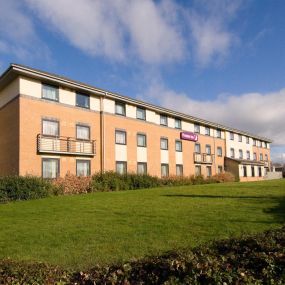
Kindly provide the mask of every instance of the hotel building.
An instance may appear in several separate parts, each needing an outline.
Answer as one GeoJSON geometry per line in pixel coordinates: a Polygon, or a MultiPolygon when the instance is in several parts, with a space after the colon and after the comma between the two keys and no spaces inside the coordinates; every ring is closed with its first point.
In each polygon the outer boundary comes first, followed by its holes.
{"type": "Polygon", "coordinates": [[[78,175],[89,175],[95,172],[113,170],[121,173],[132,172],[159,176],[178,175],[198,175],[211,176],[224,171],[229,171],[242,181],[263,180],[270,167],[270,146],[271,140],[236,129],[143,102],[63,77],[13,63],[0,77],[0,175],[34,175],[50,178],[64,175],[68,172],[78,175]]]}

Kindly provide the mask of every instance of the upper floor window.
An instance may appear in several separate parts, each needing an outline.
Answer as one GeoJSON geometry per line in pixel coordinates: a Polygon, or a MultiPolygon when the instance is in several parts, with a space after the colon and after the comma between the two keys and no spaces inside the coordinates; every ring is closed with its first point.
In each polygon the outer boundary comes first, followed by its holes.
{"type": "Polygon", "coordinates": [[[241,142],[242,142],[242,135],[238,135],[238,141],[241,142]]]}
{"type": "Polygon", "coordinates": [[[268,161],[268,156],[269,155],[265,154],[265,161],[268,161]]]}
{"type": "Polygon", "coordinates": [[[239,153],[239,159],[243,159],[243,152],[240,148],[239,153]]]}
{"type": "Polygon", "coordinates": [[[46,84],[42,84],[42,98],[54,101],[59,101],[59,96],[58,87],[53,86],[46,84]]]}
{"type": "Polygon", "coordinates": [[[256,153],[253,153],[253,160],[257,160],[257,156],[256,153]]]}
{"type": "Polygon", "coordinates": [[[175,150],[178,152],[182,152],[182,142],[180,140],[176,140],[175,145],[175,150]]]}
{"type": "Polygon", "coordinates": [[[122,115],[120,116],[125,116],[126,114],[126,108],[125,103],[119,102],[115,102],[115,114],[122,115]]]}
{"type": "Polygon", "coordinates": [[[163,150],[168,150],[168,139],[166,138],[161,138],[160,141],[160,148],[163,150]]]}
{"type": "Polygon", "coordinates": [[[249,137],[246,137],[246,143],[249,144],[249,137]]]}
{"type": "Polygon", "coordinates": [[[253,146],[256,146],[256,141],[257,140],[253,139],[253,146]]]}
{"type": "Polygon", "coordinates": [[[218,129],[216,131],[216,136],[217,138],[221,138],[221,131],[222,130],[218,129]]]}
{"type": "Polygon", "coordinates": [[[231,148],[230,151],[230,157],[233,158],[235,157],[235,152],[234,148],[231,148]]]}
{"type": "Polygon", "coordinates": [[[196,124],[194,124],[194,132],[196,133],[200,133],[200,125],[196,124]]]}
{"type": "Polygon", "coordinates": [[[222,155],[222,147],[217,147],[217,154],[220,158],[222,155]]]}
{"type": "Polygon", "coordinates": [[[230,132],[230,140],[234,140],[234,133],[232,132],[230,132]]]}
{"type": "Polygon", "coordinates": [[[263,161],[263,155],[264,154],[260,153],[260,161],[263,161]]]}
{"type": "Polygon", "coordinates": [[[175,128],[177,129],[181,129],[182,127],[181,120],[176,118],[175,121],[175,128]]]}
{"type": "Polygon", "coordinates": [[[141,108],[137,107],[136,115],[137,119],[144,120],[146,120],[146,110],[143,108],[141,108]]]}
{"type": "Polygon", "coordinates": [[[144,134],[137,134],[137,146],[142,147],[146,147],[146,135],[144,134]]]}
{"type": "Polygon", "coordinates": [[[199,145],[199,143],[195,143],[195,153],[201,153],[200,143],[199,145]]]}
{"type": "Polygon", "coordinates": [[[209,127],[205,127],[205,135],[210,136],[210,128],[209,127]]]}
{"type": "Polygon", "coordinates": [[[115,140],[116,144],[119,144],[126,145],[126,132],[121,130],[116,130],[115,133],[115,140]]]}
{"type": "Polygon", "coordinates": [[[205,149],[206,153],[207,154],[211,154],[211,146],[210,145],[206,145],[205,149]]]}
{"type": "Polygon", "coordinates": [[[160,118],[160,125],[167,126],[168,124],[168,119],[166,115],[162,115],[161,113],[160,118]]]}
{"type": "Polygon", "coordinates": [[[76,94],[76,106],[84,108],[89,108],[90,106],[90,96],[88,95],[77,93],[76,94]]]}
{"type": "Polygon", "coordinates": [[[59,136],[59,122],[55,120],[43,119],[42,122],[42,133],[43,135],[52,136],[59,136]]]}
{"type": "Polygon", "coordinates": [[[76,138],[79,139],[86,140],[90,140],[90,127],[88,126],[80,125],[76,125],[76,138]]]}
{"type": "Polygon", "coordinates": [[[269,143],[265,142],[265,148],[268,148],[268,144],[269,143]]]}
{"type": "Polygon", "coordinates": [[[250,160],[250,151],[248,151],[246,152],[247,158],[247,160],[250,160]]]}

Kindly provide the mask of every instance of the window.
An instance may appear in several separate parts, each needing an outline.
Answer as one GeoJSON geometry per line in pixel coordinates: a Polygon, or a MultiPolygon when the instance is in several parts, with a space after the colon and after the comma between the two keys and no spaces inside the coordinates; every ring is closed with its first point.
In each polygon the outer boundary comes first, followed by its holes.
{"type": "Polygon", "coordinates": [[[81,93],[76,93],[76,106],[84,108],[89,108],[90,106],[90,99],[89,95],[79,94],[81,93]]]}
{"type": "Polygon", "coordinates": [[[260,153],[260,161],[263,161],[263,155],[264,154],[260,153]]]}
{"type": "Polygon", "coordinates": [[[43,84],[42,87],[42,98],[54,101],[59,101],[59,96],[58,87],[53,86],[45,84],[43,84]]]}
{"type": "Polygon", "coordinates": [[[45,178],[49,178],[53,179],[58,177],[59,175],[59,159],[43,158],[42,161],[42,177],[45,178]]]}
{"type": "Polygon", "coordinates": [[[259,178],[260,177],[262,177],[262,171],[261,167],[258,167],[259,178]]]}
{"type": "Polygon", "coordinates": [[[246,137],[246,144],[249,144],[249,137],[246,137]]]}
{"type": "Polygon", "coordinates": [[[268,156],[269,155],[265,154],[265,161],[268,161],[268,156]]]}
{"type": "Polygon", "coordinates": [[[52,136],[59,136],[59,122],[55,120],[42,119],[42,133],[43,135],[52,136]]]}
{"type": "Polygon", "coordinates": [[[116,161],[116,172],[119,174],[126,174],[127,172],[127,162],[121,161],[116,161]]]}
{"type": "Polygon", "coordinates": [[[239,159],[243,159],[243,152],[240,148],[239,153],[239,159]]]}
{"type": "Polygon", "coordinates": [[[167,126],[168,124],[168,119],[166,115],[162,115],[161,113],[160,118],[160,125],[167,126]]]}
{"type": "Polygon", "coordinates": [[[209,127],[205,127],[205,135],[210,136],[210,128],[209,127]]]}
{"type": "Polygon", "coordinates": [[[90,160],[76,160],[76,175],[79,176],[90,176],[90,160]]]}
{"type": "Polygon", "coordinates": [[[140,147],[146,147],[146,135],[144,134],[137,134],[137,146],[140,147]]]}
{"type": "Polygon", "coordinates": [[[146,120],[146,110],[142,108],[137,107],[136,115],[137,119],[144,120],[146,120]]]}
{"type": "Polygon", "coordinates": [[[218,129],[216,131],[216,136],[217,138],[221,138],[221,131],[222,130],[218,129]]]}
{"type": "Polygon", "coordinates": [[[175,128],[177,129],[181,129],[182,127],[181,120],[176,118],[175,121],[175,128]]]}
{"type": "Polygon", "coordinates": [[[76,125],[76,137],[77,139],[86,140],[90,140],[90,127],[88,126],[80,125],[76,125]]]}
{"type": "Polygon", "coordinates": [[[255,177],[255,167],[253,166],[252,165],[251,170],[252,177],[255,177]]]}
{"type": "Polygon", "coordinates": [[[179,164],[176,164],[176,175],[179,176],[183,176],[183,165],[179,164]]]}
{"type": "Polygon", "coordinates": [[[161,176],[164,177],[168,177],[169,175],[169,165],[167,164],[161,164],[161,176]]]}
{"type": "Polygon", "coordinates": [[[217,147],[217,156],[222,157],[222,147],[217,147]]]}
{"type": "Polygon", "coordinates": [[[223,171],[223,167],[222,166],[218,166],[218,174],[221,174],[223,171]]]}
{"type": "Polygon", "coordinates": [[[195,153],[201,153],[200,143],[199,145],[199,143],[195,143],[195,153]]]}
{"type": "Polygon", "coordinates": [[[253,160],[257,161],[255,160],[257,160],[257,156],[256,153],[253,153],[253,160]]]}
{"type": "Polygon", "coordinates": [[[235,153],[234,148],[231,148],[230,151],[230,156],[231,158],[235,158],[235,153]]]}
{"type": "Polygon", "coordinates": [[[137,174],[142,175],[147,174],[147,163],[143,162],[138,162],[137,165],[137,174]]]}
{"type": "Polygon", "coordinates": [[[115,114],[123,116],[127,115],[126,114],[126,108],[124,103],[120,102],[115,102],[115,114]]]}
{"type": "Polygon", "coordinates": [[[177,152],[182,152],[182,142],[180,140],[176,140],[175,143],[175,148],[177,152]]]}
{"type": "Polygon", "coordinates": [[[211,153],[211,146],[210,145],[206,145],[205,150],[206,154],[210,155],[211,153]]]}
{"type": "Polygon", "coordinates": [[[230,132],[230,140],[234,140],[234,133],[232,132],[230,132]]]}
{"type": "Polygon", "coordinates": [[[247,177],[247,167],[245,166],[243,166],[243,176],[246,177],[247,177]]]}
{"type": "Polygon", "coordinates": [[[116,144],[119,144],[126,145],[126,133],[125,131],[117,130],[115,132],[115,140],[116,144]]]}
{"type": "Polygon", "coordinates": [[[212,175],[212,170],[211,166],[206,166],[206,173],[207,177],[211,177],[212,175]]]}
{"type": "Polygon", "coordinates": [[[253,146],[256,146],[256,141],[257,140],[253,139],[253,146]]]}
{"type": "Polygon", "coordinates": [[[268,144],[269,143],[265,142],[265,148],[268,148],[268,144]]]}
{"type": "Polygon", "coordinates": [[[196,133],[200,133],[200,125],[196,124],[194,124],[194,132],[196,133]]]}
{"type": "Polygon", "coordinates": [[[195,176],[200,176],[201,174],[201,166],[199,165],[195,165],[195,176]]]}
{"type": "Polygon", "coordinates": [[[250,160],[250,151],[248,151],[246,152],[247,160],[250,160]]]}
{"type": "Polygon", "coordinates": [[[242,142],[242,135],[238,135],[238,141],[241,142],[242,142]]]}
{"type": "Polygon", "coordinates": [[[168,139],[166,138],[161,138],[160,143],[160,148],[163,150],[168,150],[168,139]]]}

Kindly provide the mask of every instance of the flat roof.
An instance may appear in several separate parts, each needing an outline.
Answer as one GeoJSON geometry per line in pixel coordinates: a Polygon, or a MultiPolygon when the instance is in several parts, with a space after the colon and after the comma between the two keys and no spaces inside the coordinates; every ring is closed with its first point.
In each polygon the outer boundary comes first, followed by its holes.
{"type": "Polygon", "coordinates": [[[125,96],[109,91],[87,84],[66,77],[51,73],[28,67],[23,65],[17,64],[11,64],[9,68],[0,76],[0,90],[4,88],[10,82],[19,75],[23,75],[29,77],[41,80],[41,81],[50,82],[69,87],[79,91],[81,91],[117,100],[134,105],[138,105],[145,108],[150,109],[163,114],[169,115],[173,117],[200,124],[222,130],[232,132],[250,137],[259,140],[270,143],[273,141],[268,138],[252,134],[248,132],[229,127],[224,125],[199,118],[182,113],[162,107],[129,97],[125,96]]]}

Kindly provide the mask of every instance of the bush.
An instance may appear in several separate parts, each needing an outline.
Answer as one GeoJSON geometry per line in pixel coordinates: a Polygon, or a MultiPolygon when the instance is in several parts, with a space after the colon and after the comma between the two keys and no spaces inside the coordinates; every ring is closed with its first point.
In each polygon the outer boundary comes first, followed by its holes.
{"type": "Polygon", "coordinates": [[[55,195],[64,194],[62,195],[71,194],[80,194],[87,193],[91,192],[91,177],[85,177],[77,176],[69,173],[68,172],[64,178],[60,177],[52,181],[52,183],[54,187],[54,193],[55,195]]]}
{"type": "Polygon", "coordinates": [[[228,172],[222,172],[224,173],[217,174],[211,177],[211,180],[216,182],[218,183],[231,182],[235,182],[236,180],[235,176],[232,173],[228,172]]]}
{"type": "Polygon", "coordinates": [[[97,266],[87,271],[73,272],[64,270],[57,267],[39,263],[14,262],[9,259],[4,260],[0,260],[0,284],[119,284],[123,285],[138,284],[224,284],[257,284],[255,285],[267,284],[278,285],[285,284],[285,226],[283,228],[269,231],[252,236],[247,236],[240,238],[234,238],[215,242],[209,245],[204,245],[193,250],[185,250],[178,252],[169,252],[159,256],[155,256],[116,265],[106,266],[97,266]]]}
{"type": "Polygon", "coordinates": [[[38,177],[32,176],[6,176],[4,177],[0,177],[0,202],[6,202],[14,200],[27,200],[32,199],[43,198],[48,196],[53,193],[53,189],[52,184],[48,181],[38,177]]]}

